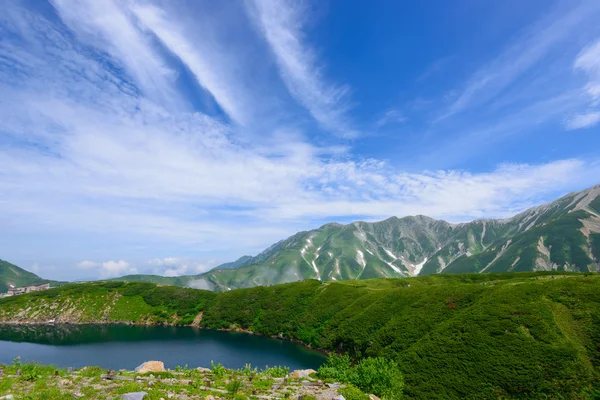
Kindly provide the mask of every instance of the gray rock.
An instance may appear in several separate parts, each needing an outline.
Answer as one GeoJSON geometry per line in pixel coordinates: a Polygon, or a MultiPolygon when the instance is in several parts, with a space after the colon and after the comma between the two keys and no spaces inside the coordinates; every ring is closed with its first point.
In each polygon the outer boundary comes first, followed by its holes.
{"type": "Polygon", "coordinates": [[[330,388],[335,389],[341,388],[341,384],[336,382],[337,383],[329,383],[325,384],[330,388]]]}
{"type": "Polygon", "coordinates": [[[10,395],[7,395],[0,397],[0,400],[14,400],[14,396],[12,394],[8,394],[10,395]]]}
{"type": "Polygon", "coordinates": [[[334,396],[333,400],[345,400],[344,396],[343,395],[339,395],[335,397],[334,396]]]}
{"type": "Polygon", "coordinates": [[[299,379],[297,378],[302,379],[309,378],[310,375],[317,372],[313,369],[306,369],[304,370],[295,370],[291,372],[290,377],[292,378],[299,379]]]}
{"type": "Polygon", "coordinates": [[[146,392],[130,392],[132,393],[128,393],[121,395],[120,399],[123,400],[143,400],[144,398],[147,394],[146,392]]]}

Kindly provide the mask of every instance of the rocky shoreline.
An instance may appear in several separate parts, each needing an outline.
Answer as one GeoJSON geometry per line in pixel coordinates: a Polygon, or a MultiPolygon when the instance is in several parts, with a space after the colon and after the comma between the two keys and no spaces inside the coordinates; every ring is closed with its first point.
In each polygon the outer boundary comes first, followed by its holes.
{"type": "MultiPolygon", "coordinates": [[[[290,399],[313,400],[345,400],[344,391],[348,389],[344,383],[321,381],[314,370],[297,370],[291,372],[282,368],[275,368],[259,371],[248,366],[240,370],[230,370],[215,364],[212,369],[202,368],[190,369],[186,367],[167,371],[161,361],[150,361],[142,364],[133,371],[121,370],[107,370],[97,367],[86,367],[78,369],[64,369],[34,364],[22,364],[16,359],[11,365],[0,365],[0,399],[6,400],[24,398],[71,399],[112,399],[135,400],[198,399],[211,400],[234,399],[290,399]]],[[[377,400],[374,395],[363,398],[377,400]]]]}

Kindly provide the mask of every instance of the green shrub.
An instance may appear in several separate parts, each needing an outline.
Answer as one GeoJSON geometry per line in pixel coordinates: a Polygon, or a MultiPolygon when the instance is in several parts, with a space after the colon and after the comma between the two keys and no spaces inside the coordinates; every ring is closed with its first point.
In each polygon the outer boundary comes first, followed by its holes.
{"type": "Polygon", "coordinates": [[[319,368],[318,373],[319,377],[323,379],[330,379],[339,381],[344,382],[349,382],[352,371],[351,358],[347,355],[338,355],[332,352],[328,357],[326,362],[319,368]]]}
{"type": "Polygon", "coordinates": [[[379,357],[375,358],[369,357],[361,360],[354,369],[354,374],[351,375],[351,382],[365,392],[369,393],[373,393],[387,400],[394,399],[398,399],[401,397],[404,385],[404,378],[400,369],[395,361],[379,357]]]}
{"type": "Polygon", "coordinates": [[[400,398],[403,390],[404,382],[403,374],[395,361],[386,359],[381,357],[368,357],[361,360],[354,366],[351,365],[351,361],[349,355],[340,355],[330,354],[325,364],[319,368],[319,377],[326,379],[331,379],[350,383],[364,392],[375,394],[386,399],[395,399],[400,398]]]}
{"type": "Polygon", "coordinates": [[[351,384],[347,384],[346,387],[340,390],[340,393],[344,396],[345,400],[369,400],[369,396],[365,394],[359,389],[351,384]]]}

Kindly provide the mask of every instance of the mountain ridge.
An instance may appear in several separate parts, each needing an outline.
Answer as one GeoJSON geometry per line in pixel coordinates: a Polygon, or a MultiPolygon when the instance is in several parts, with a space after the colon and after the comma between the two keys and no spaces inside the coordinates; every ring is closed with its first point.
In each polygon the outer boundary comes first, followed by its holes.
{"type": "Polygon", "coordinates": [[[31,272],[26,270],[6,261],[0,259],[0,293],[5,293],[11,285],[17,287],[40,283],[47,282],[48,281],[31,272]]]}
{"type": "Polygon", "coordinates": [[[247,265],[228,271],[210,271],[201,276],[221,290],[240,287],[279,283],[306,278],[324,280],[363,279],[373,277],[402,277],[440,273],[524,271],[548,270],[597,271],[600,267],[600,184],[581,191],[568,193],[554,201],[530,208],[508,218],[500,219],[481,219],[455,224],[422,215],[399,217],[393,216],[377,222],[356,221],[348,224],[328,223],[316,229],[297,233],[272,245],[252,259],[247,265]],[[329,259],[334,259],[333,269],[329,259]]]}

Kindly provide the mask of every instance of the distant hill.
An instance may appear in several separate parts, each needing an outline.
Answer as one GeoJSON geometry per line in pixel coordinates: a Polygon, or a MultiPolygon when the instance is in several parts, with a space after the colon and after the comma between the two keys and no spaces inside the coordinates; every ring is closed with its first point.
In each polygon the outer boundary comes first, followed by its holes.
{"type": "Polygon", "coordinates": [[[194,276],[155,279],[150,276],[139,278],[132,276],[127,279],[212,289],[221,291],[237,288],[276,284],[307,279],[333,281],[387,277],[403,277],[443,273],[472,273],[545,271],[600,271],[600,184],[584,191],[569,194],[555,201],[526,211],[508,219],[477,220],[468,223],[454,224],[424,216],[393,217],[376,223],[354,222],[346,225],[331,223],[314,230],[300,232],[273,245],[255,257],[245,256],[231,263],[224,264],[206,273],[194,276]]]}
{"type": "Polygon", "coordinates": [[[138,282],[154,283],[164,285],[171,285],[184,287],[188,285],[189,281],[192,277],[190,276],[170,277],[166,277],[158,275],[153,275],[136,274],[132,275],[128,275],[121,277],[109,279],[111,281],[138,282]]]}
{"type": "Polygon", "coordinates": [[[254,257],[246,255],[241,257],[235,261],[222,264],[217,266],[210,271],[212,271],[216,270],[233,269],[239,268],[245,266],[250,265],[253,263],[254,257]]]}
{"type": "Polygon", "coordinates": [[[48,281],[34,274],[4,260],[0,260],[0,293],[6,293],[10,285],[12,285],[17,287],[40,283],[48,281]]]}

